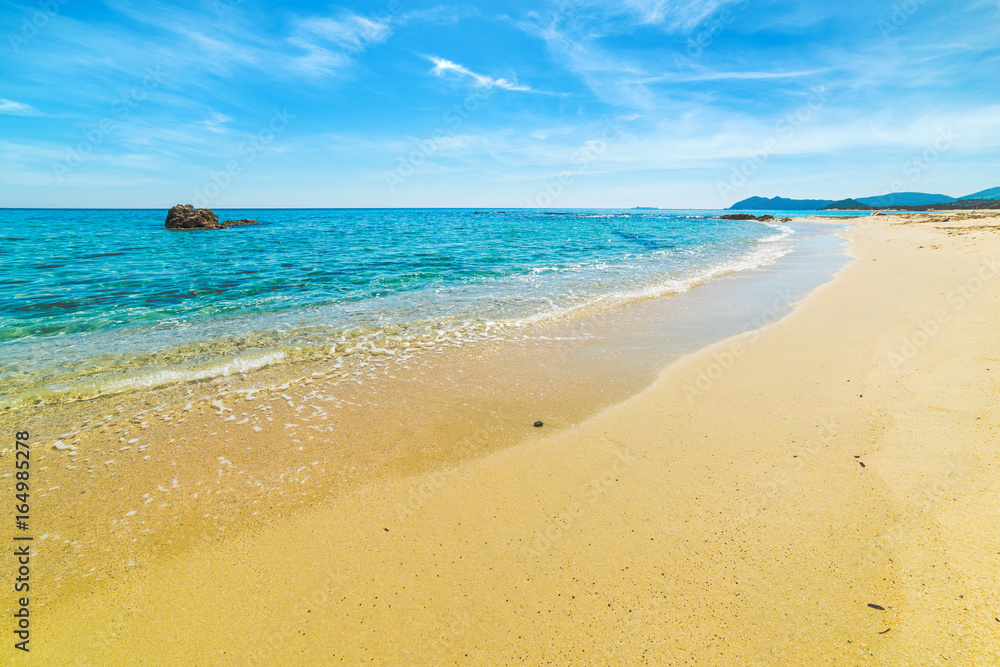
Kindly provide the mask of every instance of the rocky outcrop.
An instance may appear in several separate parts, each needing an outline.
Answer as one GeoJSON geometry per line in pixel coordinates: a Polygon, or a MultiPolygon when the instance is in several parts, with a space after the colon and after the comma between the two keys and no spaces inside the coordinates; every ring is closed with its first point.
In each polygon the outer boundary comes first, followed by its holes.
{"type": "Polygon", "coordinates": [[[190,204],[172,206],[168,213],[165,224],[166,229],[175,230],[208,229],[222,229],[216,214],[209,209],[196,209],[190,204]]]}
{"type": "Polygon", "coordinates": [[[742,220],[767,221],[775,220],[774,216],[768,215],[755,216],[750,214],[728,214],[717,217],[717,219],[732,220],[742,220]]]}
{"type": "Polygon", "coordinates": [[[217,215],[209,208],[196,209],[190,204],[173,206],[168,212],[165,224],[166,229],[175,230],[222,229],[230,227],[261,224],[257,221],[252,219],[228,220],[220,223],[217,215]]]}

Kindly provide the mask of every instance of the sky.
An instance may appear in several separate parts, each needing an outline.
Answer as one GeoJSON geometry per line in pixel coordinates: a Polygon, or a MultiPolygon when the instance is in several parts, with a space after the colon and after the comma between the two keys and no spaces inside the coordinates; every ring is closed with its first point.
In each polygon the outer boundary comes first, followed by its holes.
{"type": "Polygon", "coordinates": [[[220,208],[299,207],[601,207],[722,208],[751,195],[838,199],[907,191],[964,195],[1000,185],[1000,0],[841,0],[574,0],[451,4],[405,0],[336,4],[300,1],[212,0],[171,3],[158,0],[38,0],[0,4],[0,207],[165,208],[181,202],[220,208]]]}

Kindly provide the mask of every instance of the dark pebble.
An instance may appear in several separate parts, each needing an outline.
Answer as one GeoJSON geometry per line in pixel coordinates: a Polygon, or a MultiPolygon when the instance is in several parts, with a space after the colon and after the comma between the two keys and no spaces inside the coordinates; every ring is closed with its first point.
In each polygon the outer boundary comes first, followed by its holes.
{"type": "Polygon", "coordinates": [[[858,461],[860,466],[864,468],[866,466],[863,462],[859,461],[858,461]]]}
{"type": "Polygon", "coordinates": [[[535,427],[541,427],[543,426],[543,422],[541,421],[537,421],[532,425],[535,427]]]}
{"type": "Polygon", "coordinates": [[[878,633],[880,634],[884,634],[888,633],[891,629],[892,628],[888,628],[885,630],[878,633]]]}
{"type": "Polygon", "coordinates": [[[385,531],[388,532],[389,532],[389,529],[388,528],[384,528],[385,531]]]}
{"type": "Polygon", "coordinates": [[[884,607],[880,605],[872,603],[868,603],[867,606],[871,608],[884,611],[884,607]]]}
{"type": "Polygon", "coordinates": [[[858,455],[854,455],[855,460],[856,459],[860,458],[860,456],[858,455]]]}

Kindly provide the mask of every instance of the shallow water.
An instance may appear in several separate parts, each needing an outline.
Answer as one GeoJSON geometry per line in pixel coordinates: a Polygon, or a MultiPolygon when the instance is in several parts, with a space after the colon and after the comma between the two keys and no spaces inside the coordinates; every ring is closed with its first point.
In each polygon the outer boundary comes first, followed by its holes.
{"type": "Polygon", "coordinates": [[[791,229],[776,223],[715,220],[716,211],[583,210],[561,211],[523,210],[477,212],[470,210],[219,210],[220,219],[254,217],[266,224],[212,232],[169,232],[163,228],[163,210],[6,210],[0,210],[0,234],[4,279],[0,283],[0,383],[5,406],[68,400],[239,374],[270,365],[342,355],[404,356],[446,341],[501,339],[513,328],[591,307],[605,307],[647,297],[683,292],[709,279],[771,263],[791,249],[791,229]]]}

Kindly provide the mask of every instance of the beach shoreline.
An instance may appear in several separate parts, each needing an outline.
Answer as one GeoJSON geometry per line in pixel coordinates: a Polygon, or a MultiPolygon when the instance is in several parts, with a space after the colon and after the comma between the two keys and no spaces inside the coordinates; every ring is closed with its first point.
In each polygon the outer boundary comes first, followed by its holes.
{"type": "MultiPolygon", "coordinates": [[[[394,664],[642,661],[771,664],[782,661],[907,663],[935,649],[953,658],[996,656],[985,625],[997,577],[987,565],[998,515],[995,452],[986,436],[998,425],[989,341],[996,332],[998,283],[991,268],[1000,246],[996,219],[965,214],[856,219],[848,232],[854,261],[774,323],[720,341],[671,363],[642,391],[624,388],[599,412],[542,435],[525,425],[500,447],[405,476],[374,475],[277,523],[259,524],[164,558],[142,573],[76,597],[71,589],[40,619],[38,654],[60,658],[151,660],[171,637],[172,660],[300,664],[368,659],[394,664]],[[961,518],[980,507],[975,526],[961,518]]],[[[445,420],[431,421],[428,438],[450,441],[445,420]]],[[[215,448],[204,457],[205,472],[226,469],[215,448]]],[[[239,407],[223,402],[216,416],[227,420],[239,407]]],[[[243,510],[241,497],[223,499],[243,510]]]]}
{"type": "MultiPolygon", "coordinates": [[[[337,359],[260,369],[244,376],[109,396],[4,416],[10,428],[32,431],[41,486],[34,500],[47,519],[37,537],[45,547],[58,549],[45,563],[48,601],[87,594],[123,578],[137,577],[160,561],[267,522],[280,521],[313,505],[391,478],[442,469],[578,423],[648,386],[662,366],[711,342],[779,318],[815,285],[824,281],[846,260],[826,225],[802,225],[791,252],[774,263],[717,277],[681,294],[645,299],[523,327],[512,336],[432,350],[404,363],[392,357],[377,365],[365,354],[343,364],[337,359]],[[545,429],[531,426],[541,419],[545,429]]],[[[419,507],[420,497],[407,503],[419,507]]]]}

